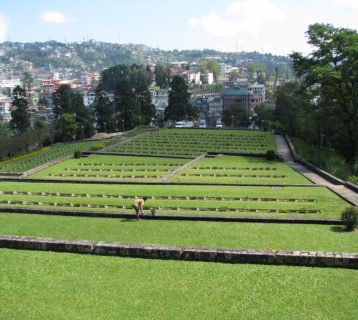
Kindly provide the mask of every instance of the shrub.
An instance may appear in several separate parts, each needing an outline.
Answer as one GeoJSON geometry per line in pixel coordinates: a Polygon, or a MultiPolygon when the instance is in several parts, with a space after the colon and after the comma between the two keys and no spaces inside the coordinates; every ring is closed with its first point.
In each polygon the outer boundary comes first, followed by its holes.
{"type": "Polygon", "coordinates": [[[275,151],[271,150],[267,150],[266,153],[266,159],[269,160],[275,160],[276,156],[276,155],[275,151]]]}
{"type": "Polygon", "coordinates": [[[82,156],[82,152],[80,150],[76,150],[74,153],[74,158],[76,158],[76,159],[81,157],[82,156]]]}
{"type": "Polygon", "coordinates": [[[217,209],[221,212],[226,212],[228,208],[229,207],[224,206],[217,209]]]}
{"type": "Polygon", "coordinates": [[[104,144],[94,144],[90,149],[91,151],[95,151],[100,150],[106,147],[105,146],[104,144]]]}
{"type": "Polygon", "coordinates": [[[343,211],[341,216],[341,220],[344,221],[346,228],[347,231],[352,231],[357,226],[358,216],[358,207],[355,207],[351,206],[349,207],[348,207],[343,211]]]}

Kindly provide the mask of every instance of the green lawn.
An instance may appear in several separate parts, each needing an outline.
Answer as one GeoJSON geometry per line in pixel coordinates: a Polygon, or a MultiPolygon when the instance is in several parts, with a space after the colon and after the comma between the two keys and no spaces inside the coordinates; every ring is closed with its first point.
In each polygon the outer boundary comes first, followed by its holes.
{"type": "Polygon", "coordinates": [[[44,151],[39,152],[27,157],[21,157],[17,160],[11,161],[7,161],[2,164],[0,162],[0,172],[21,173],[43,164],[54,160],[61,157],[73,154],[77,150],[81,151],[85,151],[89,149],[96,144],[100,144],[111,143],[111,140],[88,140],[84,141],[78,141],[66,144],[62,143],[54,146],[44,151]]]}
{"type": "Polygon", "coordinates": [[[177,182],[192,182],[215,183],[237,183],[260,184],[310,184],[311,182],[301,175],[289,167],[286,163],[278,161],[269,161],[264,158],[252,157],[230,156],[221,156],[213,158],[205,158],[173,177],[170,181],[177,182]]]}
{"type": "Polygon", "coordinates": [[[118,156],[90,155],[92,156],[76,159],[70,159],[29,176],[31,178],[60,179],[87,180],[106,180],[133,181],[133,179],[144,181],[157,181],[167,175],[178,167],[188,162],[188,159],[178,159],[151,157],[118,156]]]}
{"type": "Polygon", "coordinates": [[[157,214],[170,214],[174,213],[243,216],[288,217],[339,218],[342,210],[349,204],[324,187],[273,187],[216,186],[156,185],[106,185],[63,183],[55,183],[7,182],[0,182],[0,206],[45,207],[57,208],[63,210],[79,209],[86,210],[99,210],[119,212],[132,212],[131,205],[135,196],[148,196],[147,207],[157,207],[157,214]]]}
{"type": "Polygon", "coordinates": [[[254,131],[248,130],[209,130],[203,129],[199,130],[195,129],[162,129],[151,134],[134,140],[126,144],[115,145],[109,149],[113,152],[132,154],[174,155],[178,156],[195,157],[208,151],[215,152],[228,152],[255,153],[264,154],[268,149],[276,150],[271,132],[254,131]]]}
{"type": "Polygon", "coordinates": [[[277,266],[247,265],[236,265],[213,263],[166,261],[94,256],[0,249],[0,298],[1,304],[0,319],[83,319],[87,320],[130,319],[288,319],[355,319],[358,311],[356,300],[358,283],[358,270],[277,266]]]}
{"type": "Polygon", "coordinates": [[[262,223],[195,222],[191,221],[163,221],[123,219],[74,217],[35,215],[8,213],[0,213],[0,234],[7,234],[82,240],[134,243],[159,244],[182,246],[263,249],[286,250],[321,251],[358,252],[358,232],[343,232],[341,227],[323,225],[268,224],[262,223]]]}

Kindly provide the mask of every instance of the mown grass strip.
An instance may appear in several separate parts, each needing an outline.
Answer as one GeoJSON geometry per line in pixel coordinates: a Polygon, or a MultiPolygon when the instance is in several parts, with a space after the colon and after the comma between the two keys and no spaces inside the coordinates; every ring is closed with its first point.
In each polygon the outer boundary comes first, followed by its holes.
{"type": "Polygon", "coordinates": [[[315,225],[248,223],[207,222],[199,221],[180,221],[117,219],[103,219],[82,217],[52,216],[30,214],[0,213],[0,234],[56,238],[78,240],[86,240],[131,243],[158,244],[191,247],[240,248],[274,250],[323,251],[332,251],[354,253],[358,253],[358,232],[345,232],[341,226],[315,225]]]}
{"type": "Polygon", "coordinates": [[[357,271],[353,270],[338,269],[251,265],[231,265],[216,263],[165,261],[110,257],[104,257],[70,254],[1,249],[0,299],[2,303],[0,310],[0,318],[5,319],[96,319],[100,320],[115,319],[228,319],[298,319],[302,318],[302,305],[305,305],[305,319],[354,319],[357,312],[355,300],[358,283],[357,271]]]}

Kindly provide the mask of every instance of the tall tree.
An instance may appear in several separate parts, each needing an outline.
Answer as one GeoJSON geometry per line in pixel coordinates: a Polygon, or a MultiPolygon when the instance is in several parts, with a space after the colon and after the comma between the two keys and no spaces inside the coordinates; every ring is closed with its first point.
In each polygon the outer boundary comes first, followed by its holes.
{"type": "Polygon", "coordinates": [[[156,85],[160,86],[161,89],[165,89],[169,87],[170,75],[170,70],[168,67],[161,64],[157,64],[155,67],[155,79],[156,85]]]}
{"type": "Polygon", "coordinates": [[[12,106],[10,125],[11,130],[16,134],[21,134],[25,132],[30,126],[30,118],[28,110],[28,103],[26,97],[26,91],[19,86],[16,86],[13,91],[13,99],[11,104],[12,106]]]}
{"type": "Polygon", "coordinates": [[[155,107],[152,103],[151,95],[147,87],[143,86],[142,88],[138,88],[138,91],[136,92],[138,107],[139,105],[139,109],[141,116],[141,124],[150,124],[155,115],[155,107]]]}
{"type": "Polygon", "coordinates": [[[44,121],[40,119],[36,119],[34,123],[34,127],[36,138],[37,136],[37,141],[39,148],[42,148],[43,146],[43,141],[47,138],[49,137],[49,130],[47,125],[44,121]]]}
{"type": "Polygon", "coordinates": [[[88,137],[93,134],[93,121],[92,116],[89,110],[84,106],[83,97],[80,93],[74,92],[69,86],[65,85],[61,85],[53,94],[54,112],[57,119],[64,114],[69,114],[73,115],[77,126],[77,132],[76,134],[78,139],[82,138],[83,136],[88,137]]]}
{"type": "Polygon", "coordinates": [[[119,83],[115,92],[115,99],[114,97],[115,105],[115,109],[116,113],[115,118],[117,122],[117,128],[122,130],[129,130],[133,128],[140,123],[140,116],[139,109],[136,103],[136,97],[130,85],[128,80],[123,80],[119,82],[119,83]]]}
{"type": "Polygon", "coordinates": [[[188,86],[183,78],[179,76],[174,76],[172,81],[170,85],[169,97],[168,102],[168,106],[165,110],[164,116],[166,120],[176,121],[188,119],[186,120],[195,120],[198,116],[197,110],[193,108],[190,103],[190,94],[188,90],[188,86]]]}
{"type": "Polygon", "coordinates": [[[68,113],[70,114],[74,112],[74,108],[72,100],[73,96],[71,88],[67,85],[61,85],[57,90],[53,92],[52,96],[54,107],[54,113],[56,117],[56,118],[63,114],[64,113],[68,113]]]}
{"type": "Polygon", "coordinates": [[[72,114],[64,113],[60,115],[56,121],[56,128],[58,132],[63,138],[64,142],[73,140],[78,129],[78,125],[77,125],[74,117],[72,114]]]}
{"type": "Polygon", "coordinates": [[[114,132],[116,129],[116,120],[114,117],[114,107],[107,94],[103,89],[101,82],[97,87],[95,91],[94,109],[94,113],[96,121],[97,130],[101,132],[114,132]]]}
{"type": "Polygon", "coordinates": [[[245,107],[241,106],[238,104],[234,104],[228,109],[224,110],[222,120],[226,127],[243,127],[245,128],[249,126],[250,122],[249,117],[249,113],[245,107]]]}
{"type": "Polygon", "coordinates": [[[358,66],[357,62],[358,58],[358,35],[357,31],[344,28],[336,28],[329,24],[314,24],[309,26],[307,33],[308,37],[308,43],[315,48],[311,54],[305,57],[301,54],[296,52],[291,55],[293,62],[294,69],[297,75],[302,78],[305,88],[316,88],[318,95],[316,98],[317,103],[323,108],[327,110],[327,115],[334,115],[336,122],[342,123],[338,138],[337,133],[331,137],[335,142],[335,146],[351,161],[358,156],[358,66]],[[342,137],[345,137],[349,143],[341,146],[342,137]]]}
{"type": "Polygon", "coordinates": [[[215,82],[216,82],[220,74],[220,67],[219,63],[216,60],[204,58],[199,60],[198,65],[200,71],[206,73],[206,72],[210,72],[213,73],[214,78],[215,82]]]}

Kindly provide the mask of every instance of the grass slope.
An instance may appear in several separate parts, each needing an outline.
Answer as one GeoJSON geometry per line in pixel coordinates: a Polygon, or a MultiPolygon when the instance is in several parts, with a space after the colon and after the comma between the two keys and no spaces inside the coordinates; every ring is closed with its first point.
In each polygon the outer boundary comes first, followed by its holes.
{"type": "Polygon", "coordinates": [[[344,232],[342,228],[333,226],[276,224],[252,223],[199,222],[181,221],[156,221],[144,220],[140,221],[129,219],[107,219],[79,217],[49,216],[6,213],[0,213],[0,234],[10,234],[22,236],[50,237],[55,238],[131,243],[162,244],[182,246],[262,249],[285,250],[321,251],[352,252],[358,252],[358,232],[344,232]]]}
{"type": "Polygon", "coordinates": [[[0,319],[78,319],[95,320],[106,319],[259,319],[355,319],[358,311],[356,301],[358,282],[358,270],[308,268],[296,267],[248,265],[235,265],[211,263],[143,260],[55,253],[16,251],[1,249],[0,254],[0,298],[1,302],[0,319]]]}

